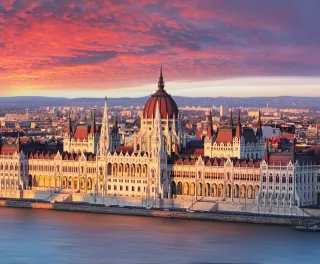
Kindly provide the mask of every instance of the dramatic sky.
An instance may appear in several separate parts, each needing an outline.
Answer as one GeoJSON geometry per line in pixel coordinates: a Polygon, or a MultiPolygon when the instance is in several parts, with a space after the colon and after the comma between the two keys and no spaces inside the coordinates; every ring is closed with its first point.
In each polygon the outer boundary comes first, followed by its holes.
{"type": "Polygon", "coordinates": [[[0,80],[1,96],[26,95],[39,95],[77,97],[81,96],[100,97],[107,95],[112,97],[148,95],[156,90],[160,66],[162,62],[167,91],[174,95],[203,96],[254,96],[285,95],[320,96],[320,0],[314,0],[136,0],[0,0],[0,80]]]}

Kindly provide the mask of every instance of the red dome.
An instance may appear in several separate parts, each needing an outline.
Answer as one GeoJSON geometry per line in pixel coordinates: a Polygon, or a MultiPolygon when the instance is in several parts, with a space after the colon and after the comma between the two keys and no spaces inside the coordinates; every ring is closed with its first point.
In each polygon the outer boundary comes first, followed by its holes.
{"type": "Polygon", "coordinates": [[[178,113],[179,111],[177,105],[170,95],[164,90],[164,84],[162,74],[162,70],[161,68],[161,72],[158,85],[158,90],[151,97],[147,102],[144,108],[143,113],[143,118],[150,119],[154,118],[156,114],[157,106],[158,105],[160,106],[159,107],[161,119],[168,119],[166,118],[172,119],[174,115],[176,119],[178,117],[178,113]]]}

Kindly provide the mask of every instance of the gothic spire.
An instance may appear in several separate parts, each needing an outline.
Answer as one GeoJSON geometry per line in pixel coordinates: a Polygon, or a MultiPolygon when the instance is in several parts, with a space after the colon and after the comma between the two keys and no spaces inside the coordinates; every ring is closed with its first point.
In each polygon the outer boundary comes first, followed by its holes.
{"type": "Polygon", "coordinates": [[[236,130],[236,136],[239,140],[241,137],[241,123],[240,112],[240,108],[238,111],[238,118],[236,130]]]}
{"type": "Polygon", "coordinates": [[[99,151],[100,155],[105,155],[108,151],[110,146],[109,145],[109,129],[108,112],[107,101],[107,97],[105,97],[104,108],[102,122],[100,137],[99,142],[99,151]]]}
{"type": "Polygon", "coordinates": [[[117,134],[119,130],[117,117],[116,115],[113,123],[113,133],[117,134]]]}
{"type": "Polygon", "coordinates": [[[290,154],[291,156],[291,160],[293,164],[295,161],[295,148],[296,140],[294,137],[292,144],[290,154]]]}
{"type": "Polygon", "coordinates": [[[262,128],[261,115],[260,108],[259,110],[258,118],[257,127],[257,131],[256,135],[260,137],[262,137],[262,128]]]}
{"type": "Polygon", "coordinates": [[[108,111],[107,104],[107,97],[105,97],[104,107],[103,120],[106,120],[107,118],[107,114],[108,116],[107,111],[108,111]]]}
{"type": "Polygon", "coordinates": [[[91,108],[91,127],[90,132],[93,136],[94,135],[96,134],[96,130],[95,115],[94,110],[95,109],[91,108]]]}
{"type": "Polygon", "coordinates": [[[212,119],[212,112],[210,108],[208,119],[207,133],[207,137],[211,138],[213,135],[212,119]]]}
{"type": "Polygon", "coordinates": [[[160,75],[158,85],[158,90],[163,90],[164,88],[164,83],[162,71],[162,64],[160,70],[160,75]]]}
{"type": "Polygon", "coordinates": [[[68,117],[66,131],[67,134],[71,135],[72,131],[72,127],[70,113],[70,109],[68,112],[68,117]]]}
{"type": "Polygon", "coordinates": [[[269,154],[270,156],[269,151],[269,143],[267,138],[265,146],[264,159],[267,163],[269,159],[269,154]]]}
{"type": "Polygon", "coordinates": [[[230,125],[232,129],[233,126],[233,117],[232,110],[231,108],[230,121],[230,125]]]}

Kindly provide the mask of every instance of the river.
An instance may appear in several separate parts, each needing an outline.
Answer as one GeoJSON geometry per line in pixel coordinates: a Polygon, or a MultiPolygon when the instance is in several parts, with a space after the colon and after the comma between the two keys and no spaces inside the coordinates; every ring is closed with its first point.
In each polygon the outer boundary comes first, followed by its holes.
{"type": "Polygon", "coordinates": [[[320,233],[307,233],[295,231],[292,227],[230,223],[168,219],[126,216],[63,212],[43,210],[0,208],[0,263],[48,264],[69,263],[88,263],[92,264],[113,263],[129,264],[140,263],[200,264],[207,263],[318,263],[319,259],[320,239],[320,233]]]}

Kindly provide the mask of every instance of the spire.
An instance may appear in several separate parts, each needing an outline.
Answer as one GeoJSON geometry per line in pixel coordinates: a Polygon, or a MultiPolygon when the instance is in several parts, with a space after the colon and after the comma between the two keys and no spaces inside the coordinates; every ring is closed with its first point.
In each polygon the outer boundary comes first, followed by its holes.
{"type": "Polygon", "coordinates": [[[262,137],[262,128],[261,115],[260,108],[259,110],[258,119],[257,126],[257,130],[256,134],[258,137],[262,137]]]}
{"type": "Polygon", "coordinates": [[[164,82],[162,72],[162,64],[160,70],[160,75],[158,85],[158,90],[164,90],[164,82]]]}
{"type": "Polygon", "coordinates": [[[17,148],[17,153],[20,153],[21,151],[21,146],[20,133],[18,133],[17,142],[16,140],[17,148]]]}
{"type": "Polygon", "coordinates": [[[238,118],[236,130],[236,137],[239,139],[241,139],[241,123],[240,112],[240,108],[238,111],[238,118]]]}
{"type": "Polygon", "coordinates": [[[117,117],[116,115],[113,123],[113,131],[114,133],[118,133],[118,122],[117,117]]]}
{"type": "Polygon", "coordinates": [[[155,120],[154,118],[153,125],[152,146],[152,151],[153,155],[157,155],[158,151],[163,151],[163,138],[162,125],[160,113],[159,104],[157,101],[156,107],[155,120]]]}
{"type": "Polygon", "coordinates": [[[212,119],[212,112],[210,108],[208,119],[207,133],[207,137],[211,138],[213,135],[212,119]]]}
{"type": "Polygon", "coordinates": [[[295,161],[295,148],[296,140],[294,137],[292,144],[290,154],[292,163],[296,162],[295,161]]]}
{"type": "Polygon", "coordinates": [[[231,108],[230,121],[230,125],[232,129],[233,126],[233,119],[232,110],[231,108]]]}
{"type": "Polygon", "coordinates": [[[109,140],[109,129],[108,112],[107,101],[107,97],[105,97],[104,108],[102,122],[100,137],[99,142],[99,153],[100,155],[104,155],[108,152],[110,147],[109,140]]]}
{"type": "Polygon", "coordinates": [[[66,132],[67,134],[71,135],[72,131],[72,127],[70,113],[70,109],[68,112],[68,119],[67,123],[66,132]]]}
{"type": "Polygon", "coordinates": [[[96,130],[95,115],[94,110],[95,109],[91,108],[91,125],[90,134],[94,135],[96,134],[96,130]]]}
{"type": "Polygon", "coordinates": [[[158,101],[156,107],[155,120],[158,121],[160,120],[161,123],[161,118],[160,113],[159,104],[158,101]]]}
{"type": "Polygon", "coordinates": [[[107,112],[108,108],[107,107],[107,97],[105,97],[104,107],[103,120],[106,120],[107,118],[107,114],[108,116],[107,112]]]}
{"type": "Polygon", "coordinates": [[[267,163],[268,162],[270,154],[269,153],[269,142],[267,138],[266,142],[264,155],[264,159],[267,163]]]}

